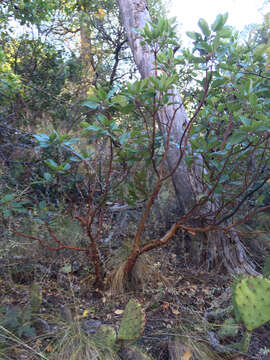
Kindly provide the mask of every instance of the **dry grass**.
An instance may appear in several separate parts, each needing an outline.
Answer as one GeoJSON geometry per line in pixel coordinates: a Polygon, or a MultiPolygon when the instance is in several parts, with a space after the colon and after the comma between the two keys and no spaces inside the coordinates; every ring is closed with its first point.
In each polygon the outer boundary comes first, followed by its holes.
{"type": "Polygon", "coordinates": [[[107,284],[110,290],[113,295],[122,294],[130,290],[143,291],[147,286],[150,282],[155,281],[160,278],[160,274],[157,273],[154,267],[154,265],[150,257],[146,254],[142,254],[137,260],[132,270],[130,277],[128,279],[124,272],[125,260],[120,264],[117,269],[112,271],[107,280],[107,284]]]}
{"type": "Polygon", "coordinates": [[[56,353],[52,356],[52,360],[102,360],[118,360],[119,358],[115,352],[111,349],[102,349],[97,346],[91,339],[86,336],[78,323],[75,322],[66,329],[64,334],[62,338],[59,342],[56,353]]]}

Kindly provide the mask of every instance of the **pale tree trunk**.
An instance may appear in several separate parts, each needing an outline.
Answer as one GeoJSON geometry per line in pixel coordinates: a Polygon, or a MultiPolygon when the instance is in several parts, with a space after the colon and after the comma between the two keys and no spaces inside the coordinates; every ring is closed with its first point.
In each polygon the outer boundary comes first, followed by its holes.
{"type": "Polygon", "coordinates": [[[93,82],[95,77],[95,71],[92,63],[91,44],[91,31],[90,26],[88,22],[84,17],[84,13],[82,12],[81,16],[80,25],[80,36],[81,46],[80,53],[81,57],[82,73],[82,94],[86,99],[87,95],[87,91],[90,89],[89,88],[93,82]]]}
{"type": "MultiPolygon", "coordinates": [[[[198,253],[194,252],[194,258],[203,255],[205,259],[209,264],[208,268],[223,264],[230,273],[239,273],[246,272],[251,274],[255,273],[254,267],[252,263],[248,258],[240,240],[235,232],[230,232],[230,236],[222,231],[210,231],[206,233],[201,233],[191,237],[194,244],[196,242],[196,248],[204,249],[198,253]]],[[[142,29],[150,19],[150,17],[145,0],[117,0],[129,43],[133,54],[134,60],[143,79],[154,75],[154,56],[148,45],[141,45],[141,36],[133,29],[142,29]]],[[[197,180],[197,176],[200,172],[199,167],[195,165],[190,169],[187,168],[182,160],[181,164],[173,174],[172,179],[177,199],[182,209],[186,212],[195,204],[197,196],[202,193],[200,184],[197,180]]],[[[173,120],[171,131],[172,144],[178,144],[179,144],[189,120],[182,103],[179,93],[175,89],[172,101],[178,104],[165,106],[158,114],[158,126],[165,139],[167,133],[168,124],[173,120]]],[[[171,145],[168,153],[167,162],[169,169],[173,169],[179,158],[179,149],[176,145],[171,145]]],[[[210,207],[216,206],[207,202],[203,208],[200,208],[200,214],[209,214],[210,207]]],[[[189,151],[188,143],[185,151],[189,151]]]]}

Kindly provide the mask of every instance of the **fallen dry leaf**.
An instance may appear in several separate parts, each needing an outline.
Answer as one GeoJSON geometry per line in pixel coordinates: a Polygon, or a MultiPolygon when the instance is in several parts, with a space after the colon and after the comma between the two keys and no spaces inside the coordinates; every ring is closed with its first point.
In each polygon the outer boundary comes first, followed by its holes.
{"type": "Polygon", "coordinates": [[[165,303],[161,305],[161,310],[168,312],[169,310],[169,303],[165,303]]]}
{"type": "Polygon", "coordinates": [[[86,311],[85,309],[82,315],[82,317],[87,317],[90,311],[86,309],[86,311]]]}
{"type": "Polygon", "coordinates": [[[180,313],[181,312],[177,309],[172,308],[171,311],[174,315],[179,315],[180,313]]]}
{"type": "Polygon", "coordinates": [[[53,346],[50,344],[49,343],[45,349],[45,351],[50,352],[54,351],[53,350],[53,346]]]}
{"type": "Polygon", "coordinates": [[[181,358],[180,360],[188,360],[192,357],[192,353],[190,349],[187,349],[185,353],[181,358]]]}
{"type": "Polygon", "coordinates": [[[125,310],[118,309],[113,312],[117,315],[121,315],[124,311],[125,310]]]}

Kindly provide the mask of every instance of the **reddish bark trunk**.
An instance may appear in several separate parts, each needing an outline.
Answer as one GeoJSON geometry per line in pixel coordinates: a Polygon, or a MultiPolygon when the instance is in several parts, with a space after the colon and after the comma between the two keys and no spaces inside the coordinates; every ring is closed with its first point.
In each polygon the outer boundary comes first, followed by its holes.
{"type": "MultiPolygon", "coordinates": [[[[236,233],[232,231],[230,235],[222,231],[213,230],[206,233],[198,233],[190,239],[198,248],[203,249],[192,254],[192,257],[202,259],[203,253],[210,269],[217,264],[223,264],[229,272],[241,273],[242,272],[255,273],[254,266],[247,256],[242,244],[236,233]]],[[[146,0],[118,0],[118,4],[127,36],[134,58],[136,64],[142,77],[145,78],[153,75],[153,68],[154,56],[148,45],[141,45],[141,36],[133,29],[142,29],[145,25],[151,19],[147,7],[146,0]]],[[[187,212],[191,209],[195,202],[197,195],[202,193],[201,185],[197,180],[200,171],[196,164],[190,169],[187,169],[182,161],[181,164],[172,175],[172,179],[174,186],[177,199],[184,211],[187,212]]],[[[189,120],[182,104],[181,98],[175,88],[172,101],[176,104],[165,106],[158,114],[158,122],[159,128],[165,139],[169,125],[171,130],[172,143],[179,144],[189,120]]],[[[164,242],[146,245],[140,249],[138,247],[138,241],[136,240],[133,252],[130,256],[126,265],[126,271],[131,271],[134,264],[138,257],[141,253],[157,246],[162,246],[164,242]]],[[[179,151],[177,147],[170,145],[167,158],[168,169],[174,169],[179,157],[179,151]]],[[[218,204],[207,202],[199,210],[200,214],[209,214],[209,210],[214,211],[218,204]]],[[[187,152],[190,150],[187,142],[187,152]]],[[[168,241],[171,236],[167,236],[166,241],[168,241]]],[[[202,225],[195,224],[197,227],[202,225]]]]}

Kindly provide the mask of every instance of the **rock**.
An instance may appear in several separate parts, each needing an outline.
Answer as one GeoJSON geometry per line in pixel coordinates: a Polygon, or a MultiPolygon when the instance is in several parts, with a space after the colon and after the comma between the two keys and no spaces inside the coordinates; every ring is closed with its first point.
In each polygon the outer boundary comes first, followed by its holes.
{"type": "Polygon", "coordinates": [[[40,335],[50,331],[51,330],[49,325],[46,321],[41,318],[36,318],[33,322],[33,326],[35,329],[37,335],[40,335]]]}
{"type": "Polygon", "coordinates": [[[83,320],[81,325],[83,329],[84,329],[87,334],[91,335],[95,334],[98,329],[102,324],[101,321],[92,319],[87,319],[83,320]]]}

